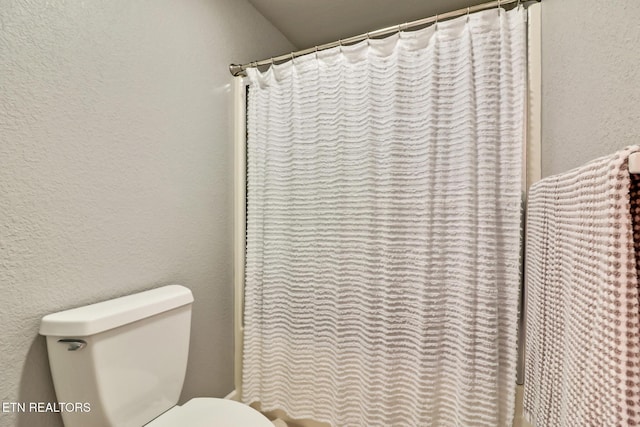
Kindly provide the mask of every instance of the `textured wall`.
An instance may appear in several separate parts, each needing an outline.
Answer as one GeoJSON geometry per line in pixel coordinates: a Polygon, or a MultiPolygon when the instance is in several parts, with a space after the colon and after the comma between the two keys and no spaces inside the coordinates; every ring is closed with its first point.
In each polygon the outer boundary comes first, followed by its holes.
{"type": "MultiPolygon", "coordinates": [[[[292,45],[244,0],[170,0],[50,1],[0,0],[0,326],[0,400],[5,401],[54,401],[54,397],[43,337],[37,335],[40,318],[48,313],[170,283],[179,283],[190,287],[195,295],[191,353],[183,400],[195,395],[222,396],[233,389],[232,180],[232,154],[229,63],[272,56],[288,50],[292,45]]],[[[20,415],[0,413],[0,426],[40,427],[62,425],[58,415],[20,415]]]]}
{"type": "Polygon", "coordinates": [[[640,141],[640,55],[637,50],[640,43],[640,3],[636,0],[607,1],[599,0],[542,0],[543,124],[543,150],[542,154],[543,176],[565,171],[591,160],[640,141]]]}

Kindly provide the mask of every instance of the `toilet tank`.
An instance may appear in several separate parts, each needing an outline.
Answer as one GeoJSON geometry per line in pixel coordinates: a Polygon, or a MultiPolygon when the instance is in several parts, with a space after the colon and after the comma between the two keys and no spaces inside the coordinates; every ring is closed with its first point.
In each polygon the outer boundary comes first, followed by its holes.
{"type": "Polygon", "coordinates": [[[61,412],[66,427],[140,427],[177,404],[185,377],[189,345],[192,296],[191,290],[179,285],[170,285],[159,288],[48,315],[41,320],[40,334],[46,336],[49,361],[58,402],[66,403],[61,412]]]}

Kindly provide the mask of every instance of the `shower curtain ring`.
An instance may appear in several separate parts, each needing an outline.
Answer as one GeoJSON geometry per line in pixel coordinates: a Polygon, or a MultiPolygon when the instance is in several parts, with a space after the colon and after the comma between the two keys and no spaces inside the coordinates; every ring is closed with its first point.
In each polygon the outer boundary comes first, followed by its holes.
{"type": "Polygon", "coordinates": [[[315,59],[318,60],[318,46],[315,46],[315,59]]]}
{"type": "Polygon", "coordinates": [[[466,22],[469,22],[470,16],[470,7],[467,7],[466,22]]]}
{"type": "Polygon", "coordinates": [[[437,28],[439,19],[439,15],[437,13],[435,17],[435,21],[434,26],[436,30],[437,28]]]}

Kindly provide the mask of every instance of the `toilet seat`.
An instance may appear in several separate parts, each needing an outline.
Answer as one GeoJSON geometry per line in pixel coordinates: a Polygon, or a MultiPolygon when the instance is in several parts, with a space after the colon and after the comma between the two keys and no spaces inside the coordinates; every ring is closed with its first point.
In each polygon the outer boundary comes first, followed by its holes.
{"type": "Polygon", "coordinates": [[[275,427],[264,415],[248,406],[232,400],[212,398],[194,398],[181,406],[176,406],[167,411],[144,426],[145,427],[238,427],[275,427]]]}

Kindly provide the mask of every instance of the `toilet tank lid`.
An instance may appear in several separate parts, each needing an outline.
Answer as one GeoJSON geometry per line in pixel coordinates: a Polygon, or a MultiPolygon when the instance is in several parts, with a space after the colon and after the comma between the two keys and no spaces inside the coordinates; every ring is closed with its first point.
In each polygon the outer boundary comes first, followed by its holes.
{"type": "Polygon", "coordinates": [[[41,322],[39,333],[46,336],[75,337],[88,336],[134,322],[193,302],[193,295],[189,289],[180,285],[168,285],[162,287],[110,300],[55,313],[44,316],[41,322]]]}

